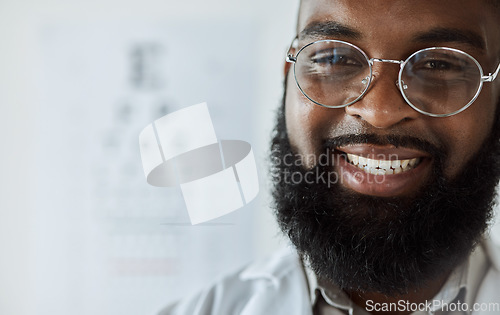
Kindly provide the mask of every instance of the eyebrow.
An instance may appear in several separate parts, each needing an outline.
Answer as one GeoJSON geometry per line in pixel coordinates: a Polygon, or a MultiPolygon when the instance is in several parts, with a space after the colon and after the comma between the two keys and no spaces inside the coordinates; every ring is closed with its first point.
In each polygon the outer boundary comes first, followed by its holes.
{"type": "Polygon", "coordinates": [[[341,37],[351,39],[358,39],[362,38],[361,33],[349,27],[334,21],[328,21],[324,22],[313,22],[307,25],[299,34],[299,39],[311,37],[322,37],[326,36],[331,37],[341,37]]]}
{"type": "Polygon", "coordinates": [[[412,40],[418,43],[460,43],[465,44],[477,49],[481,50],[485,50],[485,42],[483,38],[478,34],[472,31],[463,30],[450,28],[435,28],[425,32],[416,35],[412,40]]]}
{"type": "MultiPolygon", "coordinates": [[[[452,28],[436,28],[417,34],[412,39],[413,42],[424,44],[449,43],[460,43],[468,45],[479,50],[485,50],[486,45],[484,39],[476,32],[452,28]]],[[[328,21],[324,22],[313,22],[307,25],[299,34],[298,38],[300,39],[313,37],[342,37],[348,39],[359,39],[363,37],[360,32],[350,27],[334,21],[328,21]]]]}

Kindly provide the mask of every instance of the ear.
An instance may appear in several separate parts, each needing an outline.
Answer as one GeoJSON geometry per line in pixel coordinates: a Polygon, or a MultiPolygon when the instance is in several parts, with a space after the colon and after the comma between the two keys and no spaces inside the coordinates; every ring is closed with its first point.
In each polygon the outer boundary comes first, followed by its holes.
{"type": "MultiPolygon", "coordinates": [[[[283,67],[284,78],[285,77],[289,74],[288,73],[293,63],[285,60],[283,67]]],[[[292,57],[295,53],[296,49],[292,47],[291,46],[287,52],[287,56],[292,55],[292,57]]]]}
{"type": "Polygon", "coordinates": [[[288,73],[289,72],[292,65],[292,63],[285,61],[283,67],[283,68],[284,77],[287,77],[288,73]]]}
{"type": "MultiPolygon", "coordinates": [[[[289,57],[295,56],[297,48],[296,49],[296,45],[298,40],[298,36],[297,34],[291,43],[287,51],[287,53],[285,61],[283,68],[284,77],[286,78],[290,70],[292,63],[287,61],[289,57]]],[[[291,59],[295,59],[297,58],[293,58],[291,59]]]]}

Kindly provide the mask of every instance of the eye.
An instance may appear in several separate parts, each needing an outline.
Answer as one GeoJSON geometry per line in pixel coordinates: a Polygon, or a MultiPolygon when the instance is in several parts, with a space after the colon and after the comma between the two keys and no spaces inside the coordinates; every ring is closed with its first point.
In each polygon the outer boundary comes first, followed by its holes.
{"type": "Polygon", "coordinates": [[[327,52],[319,52],[313,55],[310,59],[312,63],[321,65],[322,66],[362,66],[362,64],[359,60],[356,55],[351,52],[347,51],[341,52],[343,51],[338,51],[334,49],[327,52]]]}
{"type": "Polygon", "coordinates": [[[461,65],[457,63],[453,63],[443,60],[427,60],[422,66],[423,69],[436,70],[445,71],[449,71],[453,70],[457,71],[461,71],[462,67],[461,65]]]}
{"type": "Polygon", "coordinates": [[[314,81],[322,80],[320,81],[338,82],[344,80],[349,80],[361,74],[365,75],[365,70],[370,67],[367,58],[358,50],[346,44],[335,42],[319,42],[305,47],[297,56],[297,61],[295,71],[301,76],[307,77],[307,80],[314,81]]]}
{"type": "Polygon", "coordinates": [[[416,71],[425,71],[448,72],[462,72],[470,65],[470,61],[469,61],[461,56],[454,55],[450,53],[438,53],[434,52],[434,53],[423,54],[422,56],[416,55],[413,59],[411,63],[411,67],[416,71]]]}
{"type": "Polygon", "coordinates": [[[424,65],[426,68],[433,69],[442,69],[442,70],[451,68],[450,67],[450,65],[446,62],[434,60],[430,60],[424,65]]]}
{"type": "Polygon", "coordinates": [[[434,49],[436,50],[423,51],[416,54],[409,60],[404,69],[404,74],[406,81],[415,80],[428,91],[433,90],[437,93],[442,92],[444,87],[449,90],[452,86],[457,91],[467,85],[476,86],[476,82],[480,77],[480,70],[471,57],[462,52],[445,49],[434,49]]]}

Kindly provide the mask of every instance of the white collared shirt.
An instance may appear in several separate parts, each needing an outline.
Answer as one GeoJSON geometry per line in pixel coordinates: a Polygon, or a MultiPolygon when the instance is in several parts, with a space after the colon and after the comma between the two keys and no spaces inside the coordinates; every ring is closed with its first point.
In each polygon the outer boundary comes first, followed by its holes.
{"type": "MultiPolygon", "coordinates": [[[[164,309],[159,315],[313,315],[314,300],[309,287],[314,288],[318,286],[309,283],[299,256],[293,248],[289,247],[280,251],[268,258],[254,263],[240,271],[224,277],[204,290],[194,295],[164,309]]],[[[488,241],[483,241],[470,256],[463,268],[458,268],[451,274],[443,287],[436,297],[444,301],[458,299],[462,300],[470,306],[476,305],[487,308],[474,311],[470,315],[483,315],[500,314],[500,291],[498,287],[500,283],[500,249],[488,241]]],[[[333,314],[349,314],[350,308],[355,315],[366,311],[346,300],[340,297],[333,297],[333,292],[329,292],[327,296],[336,307],[332,307],[333,314]]]]}

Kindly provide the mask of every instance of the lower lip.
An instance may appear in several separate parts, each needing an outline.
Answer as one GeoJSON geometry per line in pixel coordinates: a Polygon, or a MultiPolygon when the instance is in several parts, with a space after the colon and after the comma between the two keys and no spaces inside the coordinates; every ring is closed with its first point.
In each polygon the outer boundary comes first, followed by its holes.
{"type": "Polygon", "coordinates": [[[383,197],[392,197],[414,193],[418,190],[428,177],[430,173],[431,160],[428,158],[423,158],[421,162],[413,169],[398,174],[382,175],[376,175],[365,172],[347,161],[342,154],[338,159],[341,177],[343,185],[361,194],[383,197]]]}

